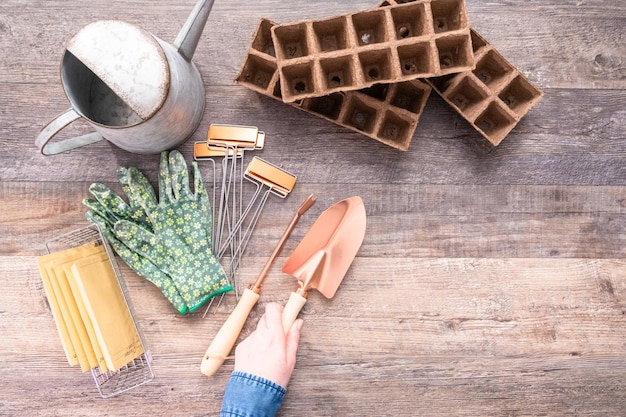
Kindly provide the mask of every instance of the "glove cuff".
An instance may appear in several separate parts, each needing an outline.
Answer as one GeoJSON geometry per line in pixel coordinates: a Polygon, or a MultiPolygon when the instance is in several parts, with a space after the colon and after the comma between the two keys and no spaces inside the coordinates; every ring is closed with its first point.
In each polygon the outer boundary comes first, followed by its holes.
{"type": "Polygon", "coordinates": [[[212,298],[216,296],[233,290],[233,288],[230,284],[218,290],[204,296],[196,302],[190,302],[188,306],[189,308],[189,314],[195,311],[212,298]]]}

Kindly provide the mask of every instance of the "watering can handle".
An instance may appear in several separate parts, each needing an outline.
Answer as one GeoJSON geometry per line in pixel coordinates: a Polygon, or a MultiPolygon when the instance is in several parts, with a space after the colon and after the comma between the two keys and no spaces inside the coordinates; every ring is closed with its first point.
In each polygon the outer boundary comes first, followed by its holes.
{"type": "Polygon", "coordinates": [[[283,327],[285,334],[287,333],[295,321],[299,313],[307,301],[307,298],[300,295],[293,291],[290,295],[289,299],[283,310],[282,317],[283,327]]]}
{"type": "Polygon", "coordinates": [[[183,57],[189,62],[191,61],[213,5],[214,0],[199,0],[184,24],[173,43],[174,46],[183,57]]]}
{"type": "Polygon", "coordinates": [[[246,288],[236,306],[222,326],[214,338],[207,350],[201,364],[201,372],[207,376],[212,376],[220,367],[232,349],[243,327],[250,312],[258,300],[260,295],[251,290],[246,288]]]}
{"type": "Polygon", "coordinates": [[[81,117],[77,112],[70,108],[43,127],[36,139],[35,143],[43,155],[51,155],[61,153],[79,147],[94,143],[103,139],[99,133],[95,132],[63,140],[53,143],[49,143],[52,138],[68,125],[81,117]]]}

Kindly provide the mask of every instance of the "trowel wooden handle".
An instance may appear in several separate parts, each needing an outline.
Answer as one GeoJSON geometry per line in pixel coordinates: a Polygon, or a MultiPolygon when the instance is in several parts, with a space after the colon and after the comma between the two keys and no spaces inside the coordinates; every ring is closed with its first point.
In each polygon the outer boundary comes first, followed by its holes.
{"type": "Polygon", "coordinates": [[[287,333],[296,319],[299,313],[308,300],[304,297],[294,292],[292,292],[288,301],[283,310],[282,316],[283,326],[285,334],[287,333]]]}
{"type": "Polygon", "coordinates": [[[216,335],[207,350],[201,364],[201,372],[207,376],[211,376],[217,371],[231,351],[240,333],[251,310],[258,300],[260,295],[251,290],[246,288],[243,293],[238,303],[216,335]]]}

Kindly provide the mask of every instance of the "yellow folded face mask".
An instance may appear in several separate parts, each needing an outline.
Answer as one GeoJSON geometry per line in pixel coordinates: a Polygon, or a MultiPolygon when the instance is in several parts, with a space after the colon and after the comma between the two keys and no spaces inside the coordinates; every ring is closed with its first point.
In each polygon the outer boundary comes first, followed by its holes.
{"type": "Polygon", "coordinates": [[[94,328],[96,337],[102,351],[107,367],[111,370],[116,371],[143,353],[142,345],[132,317],[108,257],[104,254],[99,256],[95,255],[75,261],[71,268],[85,306],[94,328]]]}
{"type": "MultiPolygon", "coordinates": [[[[99,342],[98,342],[94,326],[88,312],[83,298],[80,293],[76,279],[72,271],[73,262],[69,262],[63,265],[63,269],[68,281],[79,314],[76,320],[82,322],[87,337],[86,338],[87,342],[91,347],[96,360],[94,365],[93,360],[89,355],[87,351],[89,361],[90,369],[99,365],[103,372],[108,371],[108,368],[99,342]]],[[[85,337],[83,332],[82,336],[84,341],[85,337]]]]}
{"type": "Polygon", "coordinates": [[[117,370],[143,353],[142,345],[127,305],[109,259],[103,246],[91,243],[85,245],[46,255],[37,259],[45,290],[59,333],[66,356],[70,365],[79,365],[84,372],[99,365],[102,371],[117,370]]]}

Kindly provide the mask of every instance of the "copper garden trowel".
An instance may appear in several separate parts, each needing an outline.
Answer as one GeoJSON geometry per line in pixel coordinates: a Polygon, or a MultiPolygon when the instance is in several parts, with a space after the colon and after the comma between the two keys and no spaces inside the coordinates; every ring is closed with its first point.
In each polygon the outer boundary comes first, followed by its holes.
{"type": "Polygon", "coordinates": [[[283,311],[283,326],[286,333],[288,331],[306,302],[308,293],[312,289],[316,289],[327,298],[332,298],[342,281],[361,245],[364,238],[366,226],[366,213],[362,198],[355,196],[338,202],[324,211],[315,222],[283,266],[282,271],[298,279],[298,287],[291,295],[283,311]]]}

